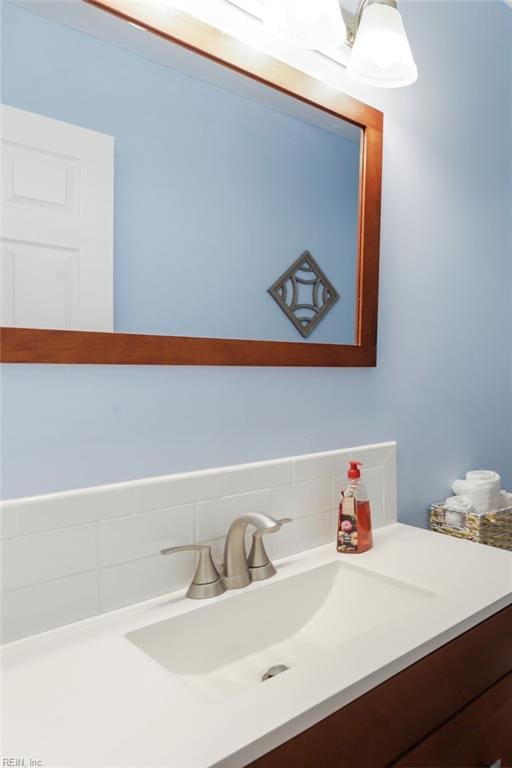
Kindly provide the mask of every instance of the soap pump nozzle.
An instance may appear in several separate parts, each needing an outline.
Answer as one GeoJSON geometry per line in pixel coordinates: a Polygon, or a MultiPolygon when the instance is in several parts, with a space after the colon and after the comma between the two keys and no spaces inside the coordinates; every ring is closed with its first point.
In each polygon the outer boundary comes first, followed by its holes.
{"type": "Polygon", "coordinates": [[[361,477],[361,473],[359,467],[362,466],[362,462],[358,461],[352,461],[352,459],[349,463],[349,469],[347,475],[348,479],[358,479],[361,477]]]}

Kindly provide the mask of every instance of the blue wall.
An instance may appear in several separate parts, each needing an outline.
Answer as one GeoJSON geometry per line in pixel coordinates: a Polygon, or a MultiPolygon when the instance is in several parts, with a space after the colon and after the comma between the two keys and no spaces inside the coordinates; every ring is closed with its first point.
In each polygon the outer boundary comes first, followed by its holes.
{"type": "Polygon", "coordinates": [[[310,342],[353,343],[355,335],[355,284],[359,159],[358,143],[277,112],[4,3],[3,102],[115,136],[115,330],[200,336],[302,340],[266,290],[306,248],[311,251],[342,296],[311,336],[310,342]]]}
{"type": "Polygon", "coordinates": [[[385,111],[385,136],[378,367],[374,369],[263,369],[6,366],[4,372],[4,495],[15,496],[170,472],[267,458],[390,439],[398,439],[400,519],[423,526],[428,502],[446,495],[452,480],[469,467],[496,467],[512,488],[512,321],[511,308],[512,270],[511,63],[512,14],[503,3],[418,3],[402,6],[420,72],[420,80],[410,88],[386,93],[346,83],[346,90],[385,111]]]}

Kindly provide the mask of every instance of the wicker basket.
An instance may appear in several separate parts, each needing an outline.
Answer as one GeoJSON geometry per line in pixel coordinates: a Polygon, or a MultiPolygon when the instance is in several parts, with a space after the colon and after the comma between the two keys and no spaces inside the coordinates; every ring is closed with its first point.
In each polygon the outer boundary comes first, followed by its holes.
{"type": "Polygon", "coordinates": [[[442,504],[436,504],[431,506],[430,515],[430,526],[432,530],[457,537],[512,551],[512,507],[508,507],[495,512],[483,514],[451,512],[442,504]]]}

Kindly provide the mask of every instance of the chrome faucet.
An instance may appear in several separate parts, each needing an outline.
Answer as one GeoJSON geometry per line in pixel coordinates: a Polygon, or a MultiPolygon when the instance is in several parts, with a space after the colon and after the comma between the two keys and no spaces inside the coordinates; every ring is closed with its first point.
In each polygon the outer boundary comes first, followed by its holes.
{"type": "MultiPolygon", "coordinates": [[[[263,536],[267,533],[275,532],[276,528],[269,529],[258,529],[253,532],[251,549],[247,559],[250,575],[252,581],[264,580],[269,578],[276,574],[276,569],[269,557],[265,549],[263,541],[263,536]]],[[[291,518],[282,518],[277,521],[280,525],[291,522],[291,518]]]]}
{"type": "Polygon", "coordinates": [[[167,548],[161,550],[161,555],[169,555],[190,550],[199,552],[199,558],[196,570],[193,578],[187,590],[186,596],[193,599],[207,599],[221,594],[226,590],[222,579],[216,567],[211,554],[211,547],[207,545],[191,544],[193,545],[178,546],[167,548]]]}
{"type": "MultiPolygon", "coordinates": [[[[223,578],[226,589],[236,589],[248,586],[252,579],[256,576],[255,580],[269,577],[274,574],[275,570],[264,550],[260,535],[279,531],[283,523],[290,521],[287,519],[277,520],[263,513],[249,513],[238,518],[231,524],[225,541],[224,558],[224,571],[223,578]],[[254,526],[257,530],[259,540],[256,544],[258,553],[258,558],[251,558],[251,569],[249,565],[245,547],[245,536],[248,525],[254,526]],[[258,574],[258,567],[265,569],[258,574]]],[[[255,546],[253,543],[252,553],[255,546]]]]}
{"type": "Polygon", "coordinates": [[[248,586],[250,582],[269,578],[277,572],[265,550],[262,539],[264,534],[278,532],[284,523],[291,522],[289,518],[277,520],[263,513],[249,513],[234,520],[230,527],[225,541],[224,560],[224,571],[222,575],[218,571],[211,554],[211,549],[209,545],[196,544],[167,548],[160,551],[163,556],[191,550],[199,551],[199,558],[195,574],[186,594],[191,599],[207,599],[221,594],[227,589],[236,589],[248,586]],[[247,527],[251,525],[257,528],[253,534],[251,550],[248,558],[245,547],[245,536],[247,527]]]}

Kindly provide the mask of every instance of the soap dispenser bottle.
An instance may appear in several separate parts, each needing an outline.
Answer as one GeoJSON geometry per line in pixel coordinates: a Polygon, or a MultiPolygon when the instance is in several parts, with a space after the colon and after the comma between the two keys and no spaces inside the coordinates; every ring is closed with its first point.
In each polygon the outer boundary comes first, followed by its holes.
{"type": "Polygon", "coordinates": [[[342,491],[341,499],[339,507],[337,540],[337,551],[342,553],[353,554],[365,552],[373,546],[370,504],[365,484],[361,477],[360,467],[362,463],[358,461],[349,461],[348,481],[342,491]]]}

